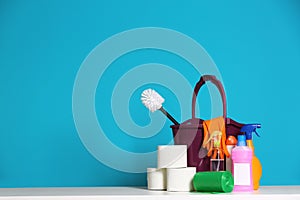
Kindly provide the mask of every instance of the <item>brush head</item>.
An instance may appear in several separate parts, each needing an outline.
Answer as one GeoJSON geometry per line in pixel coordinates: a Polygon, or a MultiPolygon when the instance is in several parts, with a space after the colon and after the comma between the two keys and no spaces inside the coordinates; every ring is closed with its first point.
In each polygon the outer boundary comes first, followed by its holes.
{"type": "Polygon", "coordinates": [[[164,103],[164,98],[159,95],[155,90],[151,89],[147,89],[146,91],[145,89],[141,95],[141,100],[144,105],[152,112],[153,112],[161,108],[162,106],[163,101],[164,103]]]}

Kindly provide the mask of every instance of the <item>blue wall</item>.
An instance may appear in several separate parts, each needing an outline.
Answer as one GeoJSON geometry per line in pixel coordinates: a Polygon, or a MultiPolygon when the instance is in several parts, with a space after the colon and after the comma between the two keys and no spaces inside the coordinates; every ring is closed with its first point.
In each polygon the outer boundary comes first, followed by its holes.
{"type": "MultiPolygon", "coordinates": [[[[119,32],[138,27],[156,26],[177,30],[193,38],[204,47],[213,59],[221,72],[228,100],[228,115],[242,122],[262,122],[261,138],[255,138],[257,156],[261,159],[264,171],[261,181],[262,185],[283,185],[300,184],[300,164],[299,147],[300,135],[298,130],[300,107],[299,77],[300,67],[300,2],[295,0],[268,0],[203,2],[199,1],[186,1],[182,3],[174,1],[44,1],[29,1],[1,0],[0,5],[0,131],[0,187],[84,186],[139,185],[146,185],[146,174],[134,174],[121,172],[110,168],[101,163],[90,154],[80,140],[74,124],[72,112],[72,93],[74,81],[81,64],[90,51],[103,40],[119,32]]],[[[117,60],[106,73],[97,90],[97,107],[99,118],[105,120],[105,132],[111,140],[122,148],[137,152],[142,152],[155,149],[157,143],[167,142],[171,138],[168,121],[157,138],[140,140],[125,135],[118,129],[111,116],[109,108],[101,107],[101,101],[109,102],[112,87],[117,79],[123,74],[117,68],[125,65],[122,69],[124,73],[138,64],[153,62],[161,63],[173,67],[183,74],[194,84],[200,75],[193,72],[192,67],[181,59],[167,53],[148,50],[132,53],[117,60]],[[98,96],[101,92],[103,99],[98,96]]],[[[138,89],[130,101],[130,111],[137,124],[145,125],[149,122],[148,113],[139,102],[138,96],[142,88],[138,89]]],[[[210,103],[206,92],[202,92],[203,100],[200,104],[202,117],[209,117],[210,111],[204,105],[210,103]]],[[[180,118],[180,112],[176,109],[178,101],[169,101],[164,105],[179,120],[185,120],[180,118]]],[[[167,88],[156,86],[168,100],[176,98],[167,88]]]]}

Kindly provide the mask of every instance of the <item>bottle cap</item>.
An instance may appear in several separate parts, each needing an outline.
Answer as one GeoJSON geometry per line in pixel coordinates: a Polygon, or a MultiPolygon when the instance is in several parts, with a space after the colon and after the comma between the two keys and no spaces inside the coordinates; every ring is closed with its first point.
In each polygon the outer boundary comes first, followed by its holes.
{"type": "Polygon", "coordinates": [[[238,135],[238,141],[237,146],[246,146],[246,136],[244,135],[238,135]]]}
{"type": "Polygon", "coordinates": [[[237,140],[236,137],[232,136],[229,136],[226,140],[225,144],[228,145],[236,145],[237,144],[237,140]]]}

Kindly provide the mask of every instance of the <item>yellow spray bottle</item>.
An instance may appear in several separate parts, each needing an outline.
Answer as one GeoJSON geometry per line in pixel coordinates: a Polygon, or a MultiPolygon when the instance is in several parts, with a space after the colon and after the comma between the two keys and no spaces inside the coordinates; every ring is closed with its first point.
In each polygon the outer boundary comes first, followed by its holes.
{"type": "Polygon", "coordinates": [[[260,137],[256,131],[257,128],[261,128],[261,124],[246,124],[241,128],[241,132],[244,132],[246,136],[246,138],[247,146],[252,149],[253,154],[252,167],[253,185],[253,189],[256,190],[259,188],[259,182],[262,175],[262,166],[258,158],[255,156],[254,151],[254,147],[252,139],[252,134],[255,133],[256,133],[257,136],[260,137]]]}

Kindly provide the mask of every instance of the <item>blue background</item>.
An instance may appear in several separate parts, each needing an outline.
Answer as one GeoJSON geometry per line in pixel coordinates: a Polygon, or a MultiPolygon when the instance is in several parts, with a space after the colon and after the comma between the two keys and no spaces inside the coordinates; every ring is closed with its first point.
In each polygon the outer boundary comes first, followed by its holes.
{"type": "MultiPolygon", "coordinates": [[[[186,1],[181,3],[174,1],[40,1],[26,1],[0,0],[0,133],[0,187],[84,186],[146,185],[146,174],[135,174],[119,172],[104,165],[94,158],[86,149],[81,142],[76,131],[72,114],[72,90],[77,71],[84,59],[93,48],[108,37],[125,30],[139,27],[152,26],[174,29],[192,37],[206,49],[220,70],[225,86],[228,102],[228,115],[242,122],[262,122],[261,139],[255,138],[256,152],[263,165],[262,185],[285,185],[300,184],[299,128],[300,98],[299,86],[300,58],[300,2],[295,0],[255,1],[186,1]]],[[[153,62],[166,64],[179,70],[193,85],[201,75],[193,73],[193,68],[179,58],[166,53],[152,50],[133,53],[117,61],[106,73],[98,88],[97,93],[101,91],[108,102],[111,90],[116,80],[108,78],[121,75],[116,66],[126,65],[128,70],[138,64],[153,62]]],[[[155,142],[144,142],[139,145],[134,140],[119,133],[113,120],[107,117],[107,126],[105,130],[110,139],[123,148],[138,152],[143,152],[155,148],[155,142]],[[114,131],[115,135],[109,135],[110,131],[114,131]]],[[[148,124],[147,112],[140,103],[135,102],[143,88],[133,94],[130,104],[131,113],[137,124],[148,124]]],[[[208,94],[203,90],[203,100],[200,104],[203,118],[210,116],[208,94]]],[[[180,118],[180,112],[176,109],[178,101],[168,101],[164,106],[179,120],[185,120],[180,118]]],[[[171,139],[168,121],[162,132],[156,139],[163,142],[171,139]]],[[[177,98],[166,88],[156,86],[167,99],[177,98]]],[[[110,111],[97,104],[98,114],[103,108],[103,115],[110,115],[110,111]]]]}

